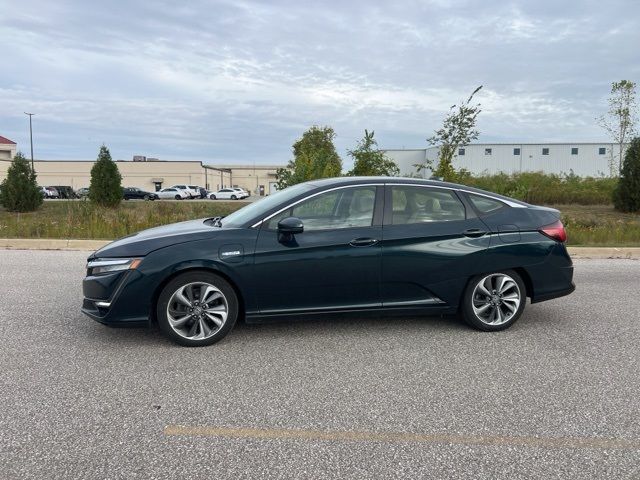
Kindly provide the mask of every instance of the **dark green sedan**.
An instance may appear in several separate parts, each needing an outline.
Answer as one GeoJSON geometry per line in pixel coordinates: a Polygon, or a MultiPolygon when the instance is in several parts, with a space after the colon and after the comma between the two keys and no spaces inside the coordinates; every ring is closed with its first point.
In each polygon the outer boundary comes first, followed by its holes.
{"type": "Polygon", "coordinates": [[[247,206],[226,217],[201,219],[146,230],[113,242],[88,257],[82,311],[94,320],[113,326],[157,324],[166,335],[179,344],[190,346],[209,345],[223,338],[241,317],[249,322],[334,314],[360,314],[399,313],[411,315],[457,314],[470,325],[481,330],[496,331],[509,327],[520,317],[529,298],[534,303],[566,295],[574,291],[572,262],[565,247],[566,235],[557,210],[533,205],[477,189],[438,181],[380,177],[349,177],[312,181],[290,187],[247,206]]]}

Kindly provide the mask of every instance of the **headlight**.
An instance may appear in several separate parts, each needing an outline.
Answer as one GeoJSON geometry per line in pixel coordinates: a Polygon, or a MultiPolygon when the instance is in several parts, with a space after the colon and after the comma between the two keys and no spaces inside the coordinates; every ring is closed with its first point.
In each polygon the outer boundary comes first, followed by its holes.
{"type": "Polygon", "coordinates": [[[119,259],[96,259],[88,262],[87,267],[88,273],[91,275],[134,269],[138,267],[142,260],[141,258],[123,258],[119,259]]]}

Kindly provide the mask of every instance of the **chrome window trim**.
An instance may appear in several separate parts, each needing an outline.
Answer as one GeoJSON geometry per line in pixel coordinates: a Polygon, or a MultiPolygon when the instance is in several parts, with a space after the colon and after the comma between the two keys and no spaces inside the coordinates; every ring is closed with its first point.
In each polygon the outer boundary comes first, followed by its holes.
{"type": "Polygon", "coordinates": [[[413,186],[417,187],[441,189],[461,192],[484,197],[503,203],[514,208],[527,208],[526,205],[522,205],[517,203],[488,194],[472,191],[464,189],[438,185],[429,185],[414,183],[368,183],[364,184],[355,184],[340,186],[321,191],[305,197],[297,201],[292,203],[270,215],[255,223],[249,228],[255,228],[282,212],[304,201],[320,194],[340,189],[357,187],[380,186],[413,186]]]}

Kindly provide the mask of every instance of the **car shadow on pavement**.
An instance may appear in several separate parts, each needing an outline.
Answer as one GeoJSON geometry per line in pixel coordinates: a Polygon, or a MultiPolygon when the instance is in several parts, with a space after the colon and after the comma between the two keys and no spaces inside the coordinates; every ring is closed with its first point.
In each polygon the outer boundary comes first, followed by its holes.
{"type": "MultiPolygon", "coordinates": [[[[406,317],[393,315],[357,316],[335,316],[309,319],[305,318],[293,318],[265,323],[249,324],[244,321],[237,322],[232,331],[220,343],[231,344],[235,343],[244,344],[260,343],[267,340],[272,341],[277,338],[287,339],[314,338],[325,340],[338,336],[343,339],[348,336],[355,339],[365,336],[387,338],[389,334],[406,336],[432,334],[439,332],[467,331],[471,330],[455,317],[426,316],[422,317],[406,317]]],[[[181,348],[163,336],[157,326],[143,327],[110,327],[95,323],[89,323],[79,330],[91,344],[106,344],[122,346],[175,346],[181,348]]]]}

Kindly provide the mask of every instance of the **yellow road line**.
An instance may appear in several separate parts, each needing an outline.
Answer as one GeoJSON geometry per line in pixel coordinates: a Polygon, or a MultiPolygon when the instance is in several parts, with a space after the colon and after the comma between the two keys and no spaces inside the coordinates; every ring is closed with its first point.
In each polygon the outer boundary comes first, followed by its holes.
{"type": "Polygon", "coordinates": [[[582,437],[546,437],[524,436],[476,435],[448,434],[428,434],[361,431],[331,431],[300,429],[274,429],[197,426],[167,425],[164,429],[164,435],[171,436],[193,436],[262,439],[301,440],[339,441],[379,442],[402,443],[419,443],[494,446],[524,446],[548,448],[585,448],[608,449],[623,449],[640,450],[640,441],[614,438],[582,437]]]}

